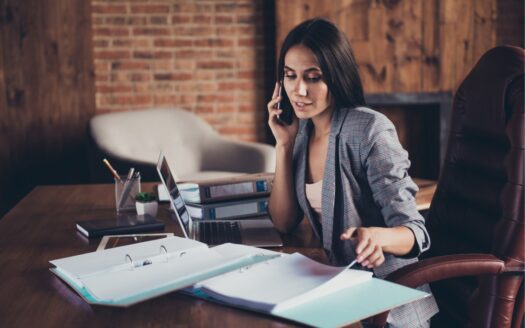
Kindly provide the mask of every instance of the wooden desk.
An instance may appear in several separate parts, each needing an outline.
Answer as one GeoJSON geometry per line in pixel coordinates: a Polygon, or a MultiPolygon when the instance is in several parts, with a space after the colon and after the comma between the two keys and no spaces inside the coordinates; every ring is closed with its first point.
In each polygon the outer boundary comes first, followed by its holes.
{"type": "MultiPolygon", "coordinates": [[[[113,185],[79,185],[75,186],[38,186],[0,220],[0,327],[7,327],[146,327],[166,327],[170,326],[185,327],[290,327],[297,326],[293,322],[211,303],[177,293],[173,293],[141,303],[127,309],[93,306],[88,304],[62,281],[49,271],[49,260],[95,251],[100,239],[89,240],[76,231],[75,221],[113,216],[115,206],[113,185]]],[[[322,262],[327,261],[308,224],[303,224],[292,236],[284,236],[286,247],[279,249],[286,253],[298,251],[322,262]]],[[[159,216],[166,224],[166,231],[182,235],[164,206],[159,211],[159,216]]],[[[146,184],[142,190],[152,190],[154,185],[146,184]]]]}
{"type": "MultiPolygon", "coordinates": [[[[49,271],[49,260],[95,251],[100,239],[89,240],[76,231],[75,222],[96,218],[111,217],[115,210],[113,185],[75,185],[71,186],[38,186],[0,220],[0,327],[98,327],[103,326],[150,327],[165,326],[192,327],[286,327],[297,326],[293,322],[207,302],[177,293],[173,293],[124,309],[89,305],[64,283],[49,271]]],[[[306,219],[300,227],[291,235],[282,236],[285,246],[278,250],[286,253],[299,252],[321,262],[328,262],[306,219]]],[[[170,216],[165,205],[159,209],[159,216],[166,224],[166,231],[182,235],[179,228],[170,216]]],[[[143,190],[153,190],[154,184],[143,184],[143,190]]]]}

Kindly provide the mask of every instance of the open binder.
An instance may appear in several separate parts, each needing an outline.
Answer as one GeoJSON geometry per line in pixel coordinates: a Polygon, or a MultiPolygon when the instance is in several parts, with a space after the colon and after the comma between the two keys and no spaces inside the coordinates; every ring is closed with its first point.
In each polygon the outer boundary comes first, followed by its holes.
{"type": "Polygon", "coordinates": [[[292,320],[312,326],[328,327],[345,325],[397,306],[428,296],[423,292],[373,278],[369,272],[329,266],[313,261],[298,253],[284,254],[249,246],[234,244],[225,244],[210,248],[205,244],[185,238],[171,237],[50,261],[55,267],[50,270],[67,283],[90,304],[124,307],[177,290],[181,290],[201,298],[292,320]]]}

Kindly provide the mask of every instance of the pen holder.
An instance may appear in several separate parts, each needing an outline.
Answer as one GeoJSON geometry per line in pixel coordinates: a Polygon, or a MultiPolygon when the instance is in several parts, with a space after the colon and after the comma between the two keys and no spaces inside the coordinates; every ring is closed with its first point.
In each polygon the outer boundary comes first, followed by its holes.
{"type": "Polygon", "coordinates": [[[121,176],[121,181],[115,179],[115,191],[116,209],[117,213],[128,211],[135,211],[135,201],[134,197],[137,193],[141,191],[140,175],[129,179],[125,176],[121,176]]]}

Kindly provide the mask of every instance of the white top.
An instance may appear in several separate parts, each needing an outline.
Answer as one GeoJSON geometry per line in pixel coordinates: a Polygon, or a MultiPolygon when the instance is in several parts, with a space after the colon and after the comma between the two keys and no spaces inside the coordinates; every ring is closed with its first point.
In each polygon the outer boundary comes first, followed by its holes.
{"type": "Polygon", "coordinates": [[[306,183],[305,186],[306,197],[309,203],[309,204],[318,220],[321,221],[322,211],[321,212],[322,198],[322,186],[323,180],[318,180],[320,181],[310,184],[306,183]]]}

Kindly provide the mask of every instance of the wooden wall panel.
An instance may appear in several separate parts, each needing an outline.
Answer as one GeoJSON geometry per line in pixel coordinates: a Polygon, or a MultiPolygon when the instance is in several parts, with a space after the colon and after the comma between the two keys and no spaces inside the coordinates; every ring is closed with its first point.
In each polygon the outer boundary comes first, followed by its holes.
{"type": "Polygon", "coordinates": [[[86,122],[94,113],[94,82],[91,35],[91,4],[87,1],[74,1],[64,0],[54,1],[0,0],[0,68],[2,72],[0,86],[0,107],[0,132],[2,138],[0,152],[1,167],[0,176],[0,195],[2,199],[0,206],[0,216],[36,185],[41,184],[87,182],[87,168],[85,152],[86,122]]]}
{"type": "Polygon", "coordinates": [[[366,92],[370,93],[385,92],[428,92],[453,91],[483,53],[487,50],[496,45],[496,32],[497,4],[496,0],[364,0],[339,0],[333,1],[311,0],[277,0],[276,6],[277,38],[277,49],[291,28],[306,19],[319,16],[332,20],[346,33],[351,41],[359,66],[366,92]]]}

